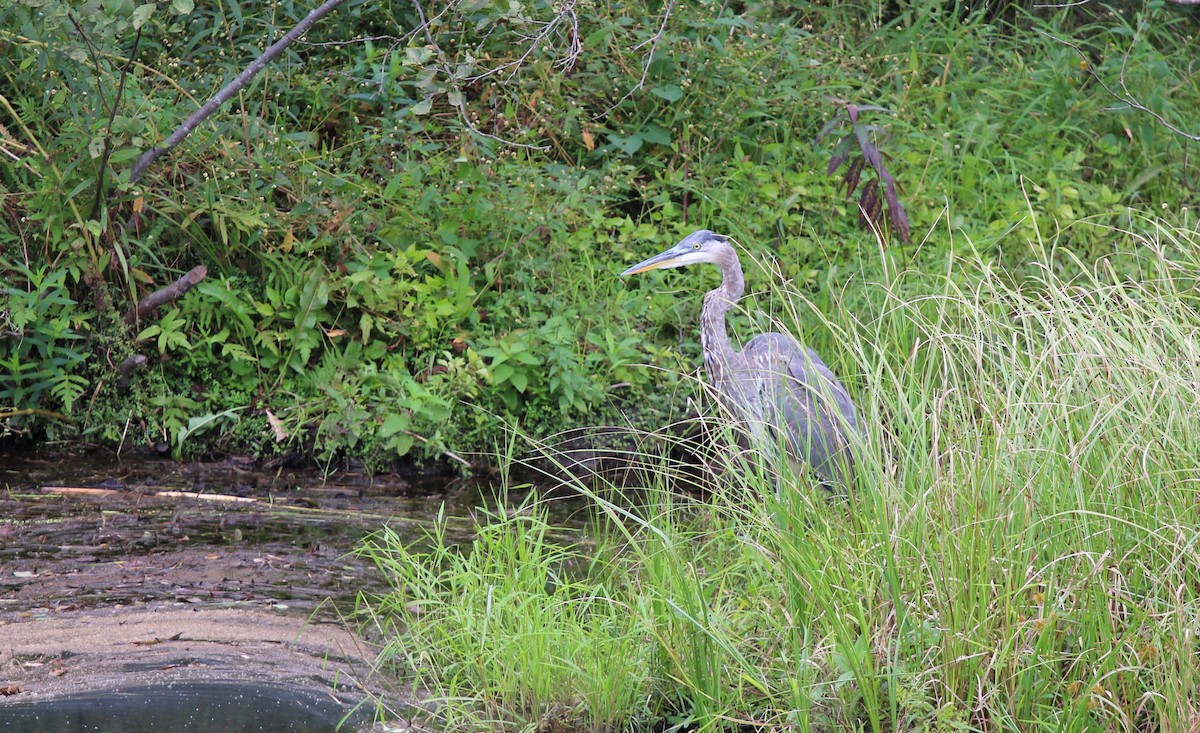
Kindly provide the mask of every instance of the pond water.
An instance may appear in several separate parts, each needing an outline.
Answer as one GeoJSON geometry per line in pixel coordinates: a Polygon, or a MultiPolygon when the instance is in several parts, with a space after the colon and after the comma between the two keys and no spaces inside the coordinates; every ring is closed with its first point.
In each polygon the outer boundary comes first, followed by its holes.
{"type": "Polygon", "coordinates": [[[261,684],[224,682],[191,682],[179,684],[151,685],[65,696],[53,700],[0,706],[0,730],[11,733],[333,733],[338,729],[351,731],[371,721],[373,711],[368,707],[353,708],[328,695],[309,690],[261,684]]]}
{"type": "MultiPolygon", "coordinates": [[[[387,582],[375,567],[352,553],[364,536],[387,525],[408,541],[417,541],[444,511],[449,539],[470,542],[476,507],[524,501],[529,487],[499,497],[485,482],[448,476],[401,477],[297,470],[259,470],[247,460],[190,465],[150,456],[117,460],[108,454],[0,456],[0,731],[7,733],[272,732],[331,731],[354,701],[385,699],[397,688],[371,665],[381,640],[364,631],[359,595],[386,591],[387,582]]],[[[565,537],[574,537],[587,518],[576,501],[552,504],[565,537]]],[[[391,700],[393,710],[420,701],[391,700]]],[[[341,730],[356,730],[363,721],[355,720],[341,730]]]]}

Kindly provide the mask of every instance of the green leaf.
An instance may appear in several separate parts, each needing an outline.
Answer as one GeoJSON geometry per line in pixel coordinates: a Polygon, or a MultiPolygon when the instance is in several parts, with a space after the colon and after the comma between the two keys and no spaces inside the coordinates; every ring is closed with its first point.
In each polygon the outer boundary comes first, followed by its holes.
{"type": "Polygon", "coordinates": [[[427,98],[409,108],[411,114],[418,115],[424,115],[429,113],[432,108],[432,98],[427,98]]]}
{"type": "Polygon", "coordinates": [[[172,9],[178,14],[183,15],[190,14],[194,9],[194,0],[172,0],[172,9]]]}
{"type": "Polygon", "coordinates": [[[98,137],[93,137],[88,146],[89,155],[93,160],[102,157],[105,143],[104,137],[98,137]]]}
{"type": "Polygon", "coordinates": [[[501,384],[506,382],[513,381],[517,373],[515,369],[510,364],[501,364],[493,368],[493,376],[497,384],[501,384]]]}
{"type": "Polygon", "coordinates": [[[406,65],[415,66],[423,65],[431,59],[433,55],[433,49],[423,46],[406,48],[405,53],[406,57],[405,62],[406,65]]]}
{"type": "Polygon", "coordinates": [[[675,85],[663,85],[665,86],[654,87],[650,89],[651,93],[669,102],[675,102],[683,97],[683,90],[679,87],[675,85]]]}
{"type": "Polygon", "coordinates": [[[514,372],[509,380],[516,390],[523,393],[525,392],[528,385],[528,376],[523,372],[514,372]]]}
{"type": "Polygon", "coordinates": [[[388,442],[388,446],[399,455],[406,455],[411,449],[414,442],[414,438],[406,433],[400,433],[391,438],[388,442]]]}
{"type": "Polygon", "coordinates": [[[151,17],[156,7],[156,3],[146,3],[136,8],[131,15],[131,24],[134,29],[140,29],[151,17]]]}
{"type": "Polygon", "coordinates": [[[387,438],[406,430],[410,427],[411,419],[408,413],[391,413],[385,420],[379,431],[380,437],[387,438]]]}
{"type": "Polygon", "coordinates": [[[647,142],[668,146],[672,144],[672,139],[670,131],[658,125],[650,123],[646,125],[643,129],[639,131],[639,136],[647,142]]]}
{"type": "Polygon", "coordinates": [[[620,138],[613,136],[614,142],[621,150],[627,154],[632,154],[638,151],[642,146],[644,141],[642,137],[638,135],[633,135],[626,138],[620,138]]]}

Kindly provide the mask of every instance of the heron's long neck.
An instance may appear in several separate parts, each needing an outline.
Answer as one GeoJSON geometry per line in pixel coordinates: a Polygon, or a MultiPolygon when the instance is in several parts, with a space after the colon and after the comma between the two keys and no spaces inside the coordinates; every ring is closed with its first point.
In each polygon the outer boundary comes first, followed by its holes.
{"type": "Polygon", "coordinates": [[[744,280],[741,268],[735,253],[730,249],[718,262],[723,275],[721,285],[704,296],[701,318],[701,342],[707,371],[714,382],[721,382],[728,362],[735,354],[726,330],[726,314],[741,297],[744,291],[744,280]]]}

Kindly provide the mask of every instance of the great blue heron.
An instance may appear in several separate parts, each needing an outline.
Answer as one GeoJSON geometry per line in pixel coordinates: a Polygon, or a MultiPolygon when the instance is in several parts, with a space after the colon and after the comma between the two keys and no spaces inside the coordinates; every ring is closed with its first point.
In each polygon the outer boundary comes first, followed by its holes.
{"type": "Polygon", "coordinates": [[[704,295],[700,319],[702,348],[707,374],[727,408],[749,423],[756,438],[779,445],[780,431],[790,458],[802,459],[813,469],[823,484],[848,487],[854,478],[852,448],[860,435],[856,409],[845,388],[815,352],[805,347],[791,336],[769,332],[752,338],[740,352],[734,349],[727,334],[725,316],[744,293],[744,279],[738,256],[727,238],[705,229],[691,233],[673,247],[622,272],[623,276],[659,269],[702,263],[716,264],[722,271],[722,285],[704,295]]]}

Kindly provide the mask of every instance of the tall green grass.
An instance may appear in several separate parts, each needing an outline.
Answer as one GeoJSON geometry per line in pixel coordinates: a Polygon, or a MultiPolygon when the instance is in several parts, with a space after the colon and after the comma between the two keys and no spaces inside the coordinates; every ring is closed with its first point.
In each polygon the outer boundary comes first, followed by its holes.
{"type": "Polygon", "coordinates": [[[804,477],[745,469],[735,450],[713,450],[709,462],[726,462],[705,498],[682,498],[671,491],[676,466],[648,455],[636,456],[647,469],[633,486],[561,479],[589,498],[606,521],[605,541],[586,551],[552,543],[538,511],[492,517],[468,551],[415,552],[380,534],[368,550],[395,579],[397,591],[376,609],[399,618],[387,654],[445,704],[440,709],[451,724],[490,722],[497,728],[545,727],[546,715],[568,728],[611,730],[663,723],[706,730],[750,725],[815,730],[1189,730],[1200,721],[1200,675],[1195,672],[1200,630],[1200,311],[1195,284],[1200,273],[1200,231],[1134,218],[1128,231],[1109,231],[1122,260],[1082,264],[1047,242],[1033,242],[1040,256],[1022,276],[998,272],[974,254],[950,257],[941,273],[902,269],[881,252],[875,273],[842,292],[841,307],[821,313],[799,293],[787,293],[779,327],[806,334],[854,390],[867,429],[858,484],[844,496],[828,498],[804,477]]]}

